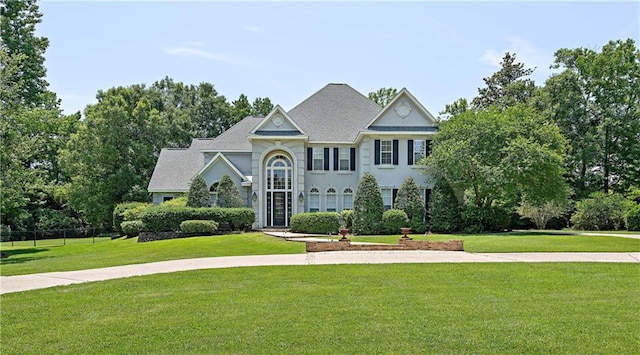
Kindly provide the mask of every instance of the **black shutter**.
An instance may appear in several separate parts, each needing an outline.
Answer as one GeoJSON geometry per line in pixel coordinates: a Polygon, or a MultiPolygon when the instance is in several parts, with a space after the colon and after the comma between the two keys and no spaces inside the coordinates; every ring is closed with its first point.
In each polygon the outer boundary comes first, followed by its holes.
{"type": "Polygon", "coordinates": [[[309,147],[307,149],[307,170],[311,171],[312,169],[313,171],[313,148],[309,147]]]}
{"type": "Polygon", "coordinates": [[[334,148],[333,152],[334,156],[334,163],[333,170],[335,171],[339,170],[339,150],[338,148],[334,148]]]}
{"type": "Polygon", "coordinates": [[[393,140],[393,165],[398,165],[399,161],[398,157],[399,151],[399,144],[398,140],[393,140]]]}
{"type": "Polygon", "coordinates": [[[324,170],[326,171],[330,170],[329,167],[330,167],[329,156],[330,149],[328,148],[324,148],[324,170]]]}
{"type": "Polygon", "coordinates": [[[408,140],[408,165],[414,165],[414,158],[413,149],[414,149],[413,145],[414,141],[412,140],[408,140]]]}
{"type": "Polygon", "coordinates": [[[392,192],[392,208],[395,208],[395,202],[397,197],[398,189],[393,189],[392,192]]]}
{"type": "Polygon", "coordinates": [[[350,169],[351,171],[355,171],[356,169],[356,149],[354,148],[350,148],[350,169]]]}
{"type": "Polygon", "coordinates": [[[374,143],[374,165],[380,165],[380,140],[375,140],[374,143]]]}
{"type": "Polygon", "coordinates": [[[431,142],[430,140],[426,140],[425,143],[425,157],[428,157],[430,155],[431,149],[431,142]]]}

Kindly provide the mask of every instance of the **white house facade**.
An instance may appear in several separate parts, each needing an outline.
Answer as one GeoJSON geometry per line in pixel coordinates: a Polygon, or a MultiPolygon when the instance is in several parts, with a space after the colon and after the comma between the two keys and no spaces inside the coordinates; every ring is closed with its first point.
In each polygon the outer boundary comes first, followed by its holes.
{"type": "Polygon", "coordinates": [[[162,149],[148,188],[155,204],[188,192],[190,181],[197,175],[201,175],[211,188],[213,200],[218,181],[226,173],[232,178],[245,200],[245,204],[256,211],[255,228],[288,227],[291,216],[301,212],[326,211],[339,211],[352,208],[358,182],[365,172],[371,172],[378,180],[386,210],[392,208],[397,190],[407,177],[412,176],[423,191],[426,202],[432,185],[417,162],[429,153],[431,139],[436,132],[435,119],[406,89],[402,89],[388,105],[382,107],[346,84],[329,84],[287,112],[277,105],[266,117],[247,117],[217,137],[210,139],[194,139],[190,147],[185,149],[162,149]]]}

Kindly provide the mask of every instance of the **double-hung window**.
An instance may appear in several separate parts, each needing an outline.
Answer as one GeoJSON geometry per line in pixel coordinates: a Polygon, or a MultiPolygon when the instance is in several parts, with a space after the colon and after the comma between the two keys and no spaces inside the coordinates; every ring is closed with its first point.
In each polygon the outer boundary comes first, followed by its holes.
{"type": "Polygon", "coordinates": [[[336,190],[332,187],[327,190],[326,203],[327,201],[326,210],[328,212],[336,212],[337,208],[337,203],[336,190]]]}
{"type": "Polygon", "coordinates": [[[310,190],[309,195],[309,211],[312,212],[318,212],[320,209],[320,198],[319,189],[315,187],[314,187],[310,190]]]}
{"type": "Polygon", "coordinates": [[[380,161],[382,165],[388,165],[392,164],[392,156],[393,152],[392,141],[390,140],[381,140],[380,145],[380,161]]]}
{"type": "Polygon", "coordinates": [[[414,164],[416,164],[425,157],[426,150],[425,152],[426,145],[424,140],[414,140],[414,148],[413,152],[414,156],[414,164]]]}
{"type": "Polygon", "coordinates": [[[348,187],[344,189],[343,194],[343,209],[353,209],[353,190],[348,187]]]}
{"type": "Polygon", "coordinates": [[[323,150],[320,148],[315,147],[314,149],[313,147],[313,170],[319,171],[323,170],[324,166],[324,157],[323,150]]]}
{"type": "Polygon", "coordinates": [[[342,171],[349,171],[350,169],[350,149],[348,148],[339,148],[339,170],[342,171]]]}
{"type": "Polygon", "coordinates": [[[382,190],[381,188],[381,193],[383,201],[384,209],[386,211],[392,209],[393,205],[393,198],[392,189],[384,188],[382,190]]]}

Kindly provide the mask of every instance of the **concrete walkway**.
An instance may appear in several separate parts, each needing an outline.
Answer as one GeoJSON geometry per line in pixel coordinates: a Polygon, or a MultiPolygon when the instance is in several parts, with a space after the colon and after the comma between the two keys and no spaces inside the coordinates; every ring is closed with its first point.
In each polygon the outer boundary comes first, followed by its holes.
{"type": "Polygon", "coordinates": [[[354,251],[342,252],[337,251],[299,254],[219,257],[176,260],[65,272],[57,272],[12,276],[0,276],[0,294],[74,284],[153,274],[202,269],[282,265],[321,265],[346,264],[428,263],[519,262],[595,262],[640,263],[640,252],[624,253],[472,253],[457,251],[370,251],[362,252],[354,251]]]}

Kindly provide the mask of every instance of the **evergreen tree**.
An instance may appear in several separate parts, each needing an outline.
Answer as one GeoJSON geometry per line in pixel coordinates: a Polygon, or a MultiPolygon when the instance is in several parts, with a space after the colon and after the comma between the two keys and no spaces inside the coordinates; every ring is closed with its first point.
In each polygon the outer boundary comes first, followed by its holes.
{"type": "Polygon", "coordinates": [[[526,103],[533,95],[535,88],[535,84],[533,80],[529,79],[522,79],[533,73],[534,69],[529,68],[525,68],[524,63],[516,63],[516,53],[512,54],[507,51],[500,65],[502,68],[491,76],[483,79],[487,87],[477,89],[479,95],[471,101],[476,108],[488,108],[491,106],[496,106],[501,109],[513,106],[519,103],[526,103]]]}
{"type": "Polygon", "coordinates": [[[384,205],[379,186],[374,175],[366,171],[358,184],[354,199],[353,214],[354,218],[353,223],[353,232],[357,234],[378,234],[380,231],[382,217],[384,210],[384,205]]]}
{"type": "Polygon", "coordinates": [[[244,202],[239,191],[237,187],[231,178],[225,173],[221,178],[218,184],[217,192],[217,196],[215,204],[217,206],[225,208],[238,208],[244,206],[244,202]]]}
{"type": "Polygon", "coordinates": [[[209,189],[206,182],[202,176],[197,175],[191,182],[188,194],[187,207],[210,207],[210,194],[209,189]]]}
{"type": "Polygon", "coordinates": [[[431,231],[438,232],[452,232],[460,229],[461,223],[461,213],[459,205],[453,191],[447,182],[441,178],[437,178],[435,185],[430,195],[429,208],[429,219],[431,231]]]}
{"type": "Polygon", "coordinates": [[[412,228],[412,232],[417,233],[424,233],[426,229],[425,219],[424,221],[425,213],[425,208],[423,199],[422,199],[420,190],[413,177],[409,177],[404,180],[398,191],[395,202],[395,208],[402,210],[406,213],[409,220],[409,227],[412,228]]]}

